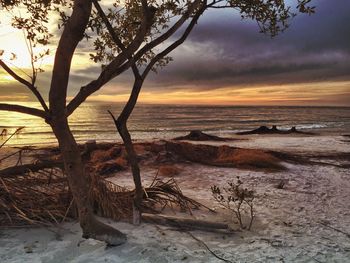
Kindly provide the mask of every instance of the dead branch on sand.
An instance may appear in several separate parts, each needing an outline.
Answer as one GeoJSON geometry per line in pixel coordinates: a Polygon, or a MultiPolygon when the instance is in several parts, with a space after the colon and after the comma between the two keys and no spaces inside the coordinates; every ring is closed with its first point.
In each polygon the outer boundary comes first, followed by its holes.
{"type": "Polygon", "coordinates": [[[0,177],[3,178],[17,177],[17,175],[22,174],[26,174],[32,172],[37,172],[45,169],[49,169],[59,168],[63,169],[63,163],[58,161],[46,161],[44,162],[35,163],[29,164],[19,165],[11,167],[10,167],[0,170],[0,177]]]}
{"type": "MultiPolygon", "coordinates": [[[[22,166],[11,167],[0,171],[0,226],[41,225],[56,224],[77,217],[75,205],[70,191],[67,179],[64,173],[61,169],[50,166],[35,164],[25,166],[26,168],[31,167],[36,169],[26,169],[22,166]]],[[[135,192],[119,186],[97,175],[91,175],[91,180],[90,199],[93,205],[94,211],[98,215],[116,220],[130,220],[132,217],[132,203],[135,192]]],[[[159,213],[166,207],[174,208],[178,207],[183,211],[191,213],[192,209],[197,209],[201,207],[208,208],[183,194],[174,179],[164,182],[155,178],[151,185],[144,189],[144,193],[142,205],[144,211],[150,211],[154,213],[159,213]]]]}
{"type": "Polygon", "coordinates": [[[350,238],[350,233],[348,233],[344,231],[331,226],[329,224],[322,222],[317,222],[320,224],[323,226],[324,226],[335,231],[343,234],[349,238],[350,238]]]}
{"type": "Polygon", "coordinates": [[[4,178],[0,177],[0,226],[35,225],[46,225],[61,222],[66,216],[69,205],[72,199],[65,176],[50,169],[51,170],[41,170],[40,172],[23,174],[13,177],[4,178]]]}
{"type": "Polygon", "coordinates": [[[181,190],[174,178],[172,178],[165,182],[158,180],[156,175],[153,181],[149,187],[145,188],[145,196],[143,204],[145,206],[149,209],[153,209],[160,206],[160,209],[157,210],[157,212],[161,212],[166,206],[171,208],[175,205],[180,208],[181,211],[188,212],[192,215],[192,209],[199,209],[201,206],[211,211],[214,211],[209,208],[198,202],[184,195],[181,190]]]}
{"type": "Polygon", "coordinates": [[[154,223],[162,225],[166,225],[175,227],[183,229],[210,230],[226,230],[230,228],[227,224],[207,221],[189,218],[182,218],[173,216],[159,215],[143,213],[142,216],[143,221],[147,222],[148,223],[154,223]]]}
{"type": "Polygon", "coordinates": [[[212,251],[206,243],[193,235],[191,232],[187,231],[185,231],[188,235],[201,244],[215,257],[220,260],[228,263],[233,263],[233,262],[222,257],[218,255],[213,251],[212,251]]]}

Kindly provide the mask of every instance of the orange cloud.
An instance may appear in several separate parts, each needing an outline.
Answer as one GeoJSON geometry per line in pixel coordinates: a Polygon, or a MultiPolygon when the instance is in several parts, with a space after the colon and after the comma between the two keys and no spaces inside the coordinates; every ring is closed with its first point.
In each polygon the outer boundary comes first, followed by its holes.
{"type": "MultiPolygon", "coordinates": [[[[320,82],[314,83],[291,84],[270,86],[246,87],[226,87],[205,91],[192,90],[191,87],[179,87],[178,91],[163,92],[159,91],[153,92],[145,91],[141,93],[139,101],[143,103],[172,104],[194,104],[249,105],[317,105],[331,104],[337,105],[335,98],[338,96],[344,96],[344,94],[350,94],[350,82],[320,82]],[[332,102],[329,98],[333,98],[332,102]]],[[[128,100],[129,94],[109,95],[100,94],[91,97],[90,100],[97,101],[104,101],[120,102],[128,100]]]]}

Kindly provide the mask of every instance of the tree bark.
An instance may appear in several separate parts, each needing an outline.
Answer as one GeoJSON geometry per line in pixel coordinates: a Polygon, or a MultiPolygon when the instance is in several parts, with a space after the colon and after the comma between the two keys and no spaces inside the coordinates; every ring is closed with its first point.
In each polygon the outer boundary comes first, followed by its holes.
{"type": "Polygon", "coordinates": [[[140,170],[138,162],[137,155],[134,149],[130,134],[126,125],[126,123],[122,123],[119,125],[117,125],[118,132],[119,132],[122,138],[128,155],[128,159],[130,163],[131,168],[134,182],[135,186],[135,193],[133,211],[133,223],[137,225],[141,223],[141,206],[143,195],[143,190],[140,173],[140,170]]]}
{"type": "Polygon", "coordinates": [[[135,187],[135,193],[133,207],[133,224],[138,225],[141,223],[141,207],[143,196],[143,189],[141,179],[139,166],[136,152],[135,152],[130,133],[127,127],[127,122],[137,102],[138,97],[143,84],[144,79],[140,75],[136,65],[133,65],[132,68],[135,78],[132,90],[129,98],[126,104],[116,120],[114,116],[110,111],[108,111],[113,119],[117,129],[124,143],[131,169],[135,187]]]}
{"type": "Polygon", "coordinates": [[[48,120],[58,141],[69,183],[74,199],[78,209],[79,220],[83,231],[83,237],[88,238],[92,238],[103,241],[111,245],[120,245],[126,241],[126,236],[122,233],[115,229],[98,221],[93,214],[92,206],[89,199],[90,181],[83,164],[78,146],[68,124],[66,102],[68,83],[72,58],[75,50],[78,44],[82,39],[92,10],[92,2],[85,0],[75,0],[72,14],[66,24],[59,42],[55,57],[50,90],[49,94],[50,110],[50,119],[48,120]]]}
{"type": "MultiPolygon", "coordinates": [[[[140,169],[138,163],[137,156],[134,149],[130,134],[127,127],[127,122],[137,102],[138,97],[145,79],[152,68],[158,61],[184,42],[201,15],[205,9],[205,3],[199,10],[193,18],[180,39],[176,41],[162,52],[156,55],[147,66],[142,75],[141,76],[135,62],[132,66],[133,73],[135,78],[132,90],[129,98],[117,120],[109,110],[109,112],[112,117],[113,118],[118,131],[121,136],[125,146],[130,164],[135,186],[135,194],[133,214],[133,224],[140,224],[141,220],[141,205],[143,197],[143,192],[140,174],[140,169]]],[[[191,12],[190,12],[194,6],[188,9],[188,13],[177,22],[182,24],[181,19],[185,19],[191,12]]],[[[112,35],[115,39],[117,46],[119,42],[117,37],[113,34],[113,30],[110,29],[112,35]]],[[[161,36],[164,36],[171,31],[169,31],[161,36]]],[[[106,20],[107,27],[110,26],[106,20]]]]}
{"type": "Polygon", "coordinates": [[[141,205],[143,197],[143,190],[140,173],[140,170],[138,162],[137,155],[134,149],[131,137],[127,127],[127,122],[128,116],[121,121],[115,119],[111,112],[110,113],[114,121],[117,129],[124,143],[126,151],[128,156],[128,160],[130,164],[133,178],[135,187],[135,194],[133,206],[133,224],[138,225],[141,223],[141,205]]]}
{"type": "Polygon", "coordinates": [[[79,149],[77,144],[69,128],[67,118],[64,116],[61,118],[53,120],[52,124],[52,128],[58,140],[63,160],[69,183],[75,202],[77,206],[80,224],[83,231],[83,238],[91,238],[103,241],[110,245],[119,245],[126,242],[126,235],[115,229],[98,221],[93,214],[92,207],[89,199],[90,183],[89,177],[84,168],[79,149]]]}

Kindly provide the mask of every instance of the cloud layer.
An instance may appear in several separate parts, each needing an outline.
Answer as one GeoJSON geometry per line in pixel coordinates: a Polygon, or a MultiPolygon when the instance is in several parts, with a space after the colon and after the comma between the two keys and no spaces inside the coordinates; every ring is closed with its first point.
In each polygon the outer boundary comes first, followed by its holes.
{"type": "Polygon", "coordinates": [[[314,16],[300,15],[291,21],[291,27],[284,33],[272,39],[265,35],[259,34],[257,25],[249,21],[240,21],[229,12],[213,11],[206,17],[202,19],[186,44],[174,53],[175,62],[164,70],[162,75],[152,76],[149,83],[155,86],[170,86],[192,83],[205,88],[215,88],[219,86],[278,84],[327,81],[332,80],[350,80],[350,29],[348,25],[350,2],[346,0],[337,1],[335,6],[333,1],[320,0],[315,2],[317,6],[317,12],[314,16]]]}
{"type": "MultiPolygon", "coordinates": [[[[268,36],[258,33],[259,29],[255,22],[247,20],[241,20],[237,14],[229,10],[210,10],[203,16],[186,42],[171,54],[175,60],[157,74],[151,72],[145,83],[143,97],[144,101],[157,102],[157,98],[167,102],[166,96],[178,95],[176,103],[182,102],[180,94],[185,97],[190,94],[205,94],[206,101],[208,96],[219,97],[224,94],[226,103],[234,103],[236,93],[242,94],[246,90],[246,95],[258,98],[274,99],[277,92],[281,102],[284,98],[294,101],[299,98],[301,102],[306,98],[310,102],[310,89],[314,94],[314,98],[321,103],[340,104],[346,104],[344,98],[350,98],[350,33],[349,20],[350,0],[331,1],[327,0],[313,0],[316,7],[316,14],[311,16],[305,15],[299,15],[291,21],[291,26],[287,31],[272,39],[268,36]],[[308,92],[302,89],[307,86],[308,92]]],[[[69,95],[73,96],[82,86],[98,76],[101,68],[88,60],[88,43],[82,42],[80,50],[76,57],[70,80],[70,90],[69,95]]],[[[98,99],[125,100],[132,84],[132,72],[127,72],[107,85],[92,98],[98,99]]],[[[15,90],[23,96],[20,86],[7,83],[5,88],[1,89],[0,97],[7,97],[15,90]]],[[[43,74],[40,84],[47,93],[50,74],[43,74]]],[[[4,86],[4,82],[0,82],[0,86],[4,86]]]]}

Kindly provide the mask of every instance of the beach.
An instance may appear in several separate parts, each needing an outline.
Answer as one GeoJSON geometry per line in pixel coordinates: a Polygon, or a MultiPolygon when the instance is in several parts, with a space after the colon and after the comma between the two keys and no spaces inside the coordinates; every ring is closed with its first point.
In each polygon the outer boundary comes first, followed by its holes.
{"type": "MultiPolygon", "coordinates": [[[[193,211],[193,215],[185,214],[177,210],[166,210],[165,214],[217,222],[226,223],[231,226],[231,231],[216,231],[181,230],[168,226],[144,223],[138,226],[123,222],[115,222],[109,219],[102,219],[129,236],[127,243],[121,246],[108,248],[103,242],[82,239],[79,225],[74,221],[51,227],[1,229],[0,236],[0,262],[223,262],[211,253],[208,248],[220,257],[231,262],[350,262],[350,207],[349,138],[345,136],[319,135],[315,136],[293,135],[240,135],[236,140],[220,142],[188,142],[192,145],[224,145],[250,149],[272,150],[308,158],[313,163],[300,163],[284,160],[280,163],[286,168],[277,172],[266,169],[257,169],[213,166],[191,161],[174,163],[178,172],[171,175],[161,174],[163,180],[174,178],[185,195],[198,201],[213,209],[216,213],[203,209],[193,211]],[[255,191],[254,207],[256,216],[251,230],[241,229],[228,211],[221,208],[213,198],[209,188],[213,185],[225,186],[226,182],[238,177],[243,181],[245,186],[255,191]],[[284,186],[277,187],[282,181],[284,186]]],[[[141,162],[141,172],[144,186],[149,185],[158,171],[157,167],[141,162]]],[[[129,169],[117,173],[108,179],[121,186],[132,187],[132,181],[129,169]]],[[[12,148],[3,148],[1,154],[8,152],[12,148]]]]}
{"type": "Polygon", "coordinates": [[[235,1],[146,1],[8,1],[0,1],[0,263],[93,263],[97,262],[130,263],[245,263],[350,263],[350,29],[348,25],[350,1],[277,0],[235,1]]]}

